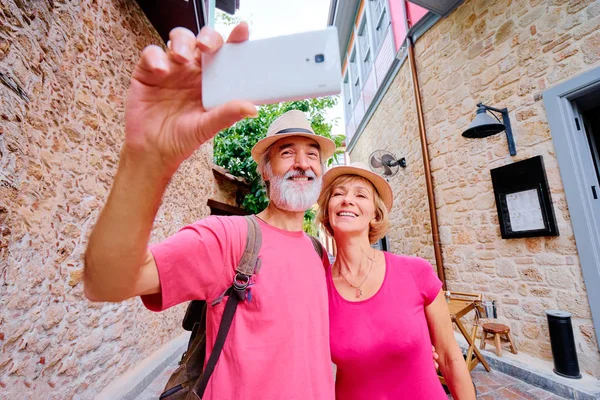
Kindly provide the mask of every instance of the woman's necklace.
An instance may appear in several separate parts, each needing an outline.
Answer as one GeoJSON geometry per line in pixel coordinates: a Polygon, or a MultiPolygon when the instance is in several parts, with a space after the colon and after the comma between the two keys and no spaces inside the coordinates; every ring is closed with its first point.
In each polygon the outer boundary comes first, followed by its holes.
{"type": "Polygon", "coordinates": [[[368,257],[370,261],[370,266],[368,271],[365,277],[361,283],[357,286],[350,283],[341,270],[340,264],[338,264],[338,271],[339,273],[343,278],[349,286],[355,289],[355,296],[356,298],[360,298],[363,294],[362,287],[368,278],[373,267],[373,262],[374,258],[369,258],[367,255],[367,259],[368,257]]]}

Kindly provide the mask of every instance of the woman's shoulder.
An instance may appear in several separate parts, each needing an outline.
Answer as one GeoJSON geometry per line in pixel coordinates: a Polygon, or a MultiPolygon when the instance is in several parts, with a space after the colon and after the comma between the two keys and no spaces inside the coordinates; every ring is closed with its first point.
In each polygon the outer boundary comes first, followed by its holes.
{"type": "Polygon", "coordinates": [[[427,304],[431,303],[441,288],[442,284],[438,277],[436,272],[430,262],[423,258],[414,256],[398,255],[387,253],[393,267],[389,269],[397,271],[396,274],[402,274],[403,277],[411,276],[413,281],[425,299],[427,304]]]}
{"type": "Polygon", "coordinates": [[[384,252],[386,258],[391,265],[406,268],[416,269],[420,269],[425,267],[432,268],[431,263],[425,259],[420,257],[400,254],[396,254],[388,252],[384,252]]]}

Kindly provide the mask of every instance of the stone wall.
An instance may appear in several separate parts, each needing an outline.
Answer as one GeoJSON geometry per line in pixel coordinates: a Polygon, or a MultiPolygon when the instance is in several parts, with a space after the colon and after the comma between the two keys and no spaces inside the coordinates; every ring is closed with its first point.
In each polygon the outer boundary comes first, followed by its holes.
{"type": "Polygon", "coordinates": [[[427,259],[435,265],[428,200],[425,183],[424,169],[412,83],[411,73],[408,63],[405,63],[397,74],[388,91],[350,154],[351,162],[361,161],[368,164],[370,154],[376,150],[388,150],[398,158],[406,157],[407,168],[398,168],[398,172],[389,179],[395,194],[393,209],[390,215],[390,229],[388,235],[391,252],[416,255],[427,259]]]}
{"type": "MultiPolygon", "coordinates": [[[[7,0],[0,4],[0,72],[19,84],[29,98],[29,103],[0,83],[0,391],[2,398],[69,399],[74,397],[89,399],[109,382],[150,354],[163,343],[177,335],[183,310],[181,306],[159,315],[146,311],[138,298],[119,304],[93,304],[84,299],[81,278],[86,240],[109,190],[118,161],[118,155],[123,138],[124,99],[132,70],[142,49],[150,43],[161,44],[160,39],[134,2],[119,0],[100,2],[32,1],[7,0]]],[[[153,241],[172,234],[181,226],[208,214],[206,200],[212,193],[211,148],[207,145],[186,162],[172,181],[155,225],[153,241]]]]}
{"type": "MultiPolygon", "coordinates": [[[[415,50],[423,103],[447,282],[450,290],[479,292],[498,303],[500,321],[509,324],[519,350],[542,359],[552,359],[544,310],[559,308],[572,313],[579,360],[582,371],[600,378],[600,359],[567,204],[541,95],[544,90],[600,64],[600,1],[529,0],[467,0],[449,16],[441,20],[417,42],[415,50]],[[560,233],[559,237],[501,240],[489,169],[538,155],[543,155],[560,233]],[[517,156],[509,157],[505,135],[476,140],[464,139],[461,134],[475,116],[476,104],[480,101],[498,108],[508,107],[518,152],[517,156]]],[[[390,236],[393,251],[424,256],[434,263],[431,241],[430,225],[418,138],[414,98],[411,88],[408,63],[404,63],[382,102],[351,153],[352,161],[365,161],[371,151],[382,148],[407,158],[408,168],[400,171],[391,181],[396,193],[390,236]]]]}

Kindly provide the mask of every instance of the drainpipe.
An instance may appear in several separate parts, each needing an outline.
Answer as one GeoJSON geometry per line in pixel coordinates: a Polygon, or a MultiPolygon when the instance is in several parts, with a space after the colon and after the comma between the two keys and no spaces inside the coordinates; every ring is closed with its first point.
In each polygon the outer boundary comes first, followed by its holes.
{"type": "Polygon", "coordinates": [[[432,178],[425,125],[419,84],[414,55],[414,47],[411,36],[409,35],[408,16],[405,1],[400,1],[405,16],[404,21],[407,34],[406,40],[406,44],[408,55],[408,59],[411,71],[418,118],[418,122],[424,167],[429,207],[433,241],[434,250],[438,276],[443,285],[443,290],[447,290],[439,233],[439,229],[432,178]]]}

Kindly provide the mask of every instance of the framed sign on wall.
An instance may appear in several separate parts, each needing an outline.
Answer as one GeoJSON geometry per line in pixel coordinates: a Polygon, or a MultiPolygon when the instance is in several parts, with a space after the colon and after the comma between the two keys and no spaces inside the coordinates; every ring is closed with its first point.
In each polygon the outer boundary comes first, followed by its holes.
{"type": "Polygon", "coordinates": [[[490,170],[502,237],[504,239],[559,235],[550,193],[548,186],[542,155],[490,170]]]}

